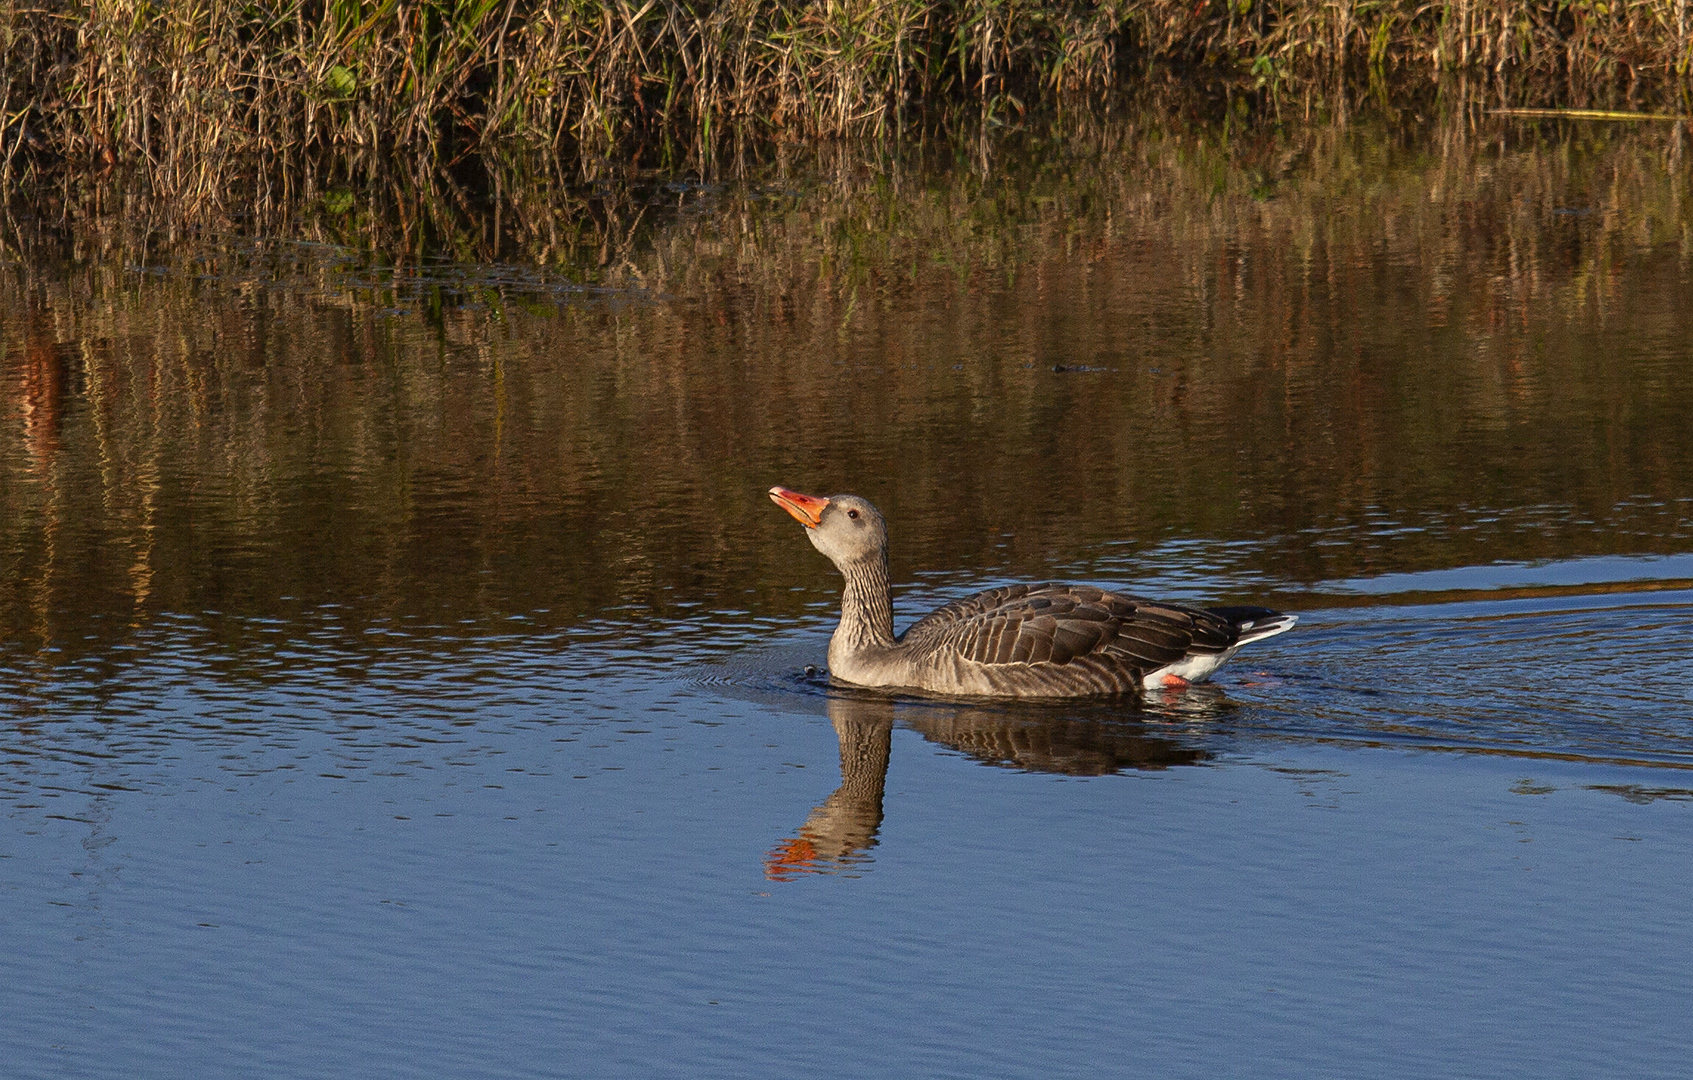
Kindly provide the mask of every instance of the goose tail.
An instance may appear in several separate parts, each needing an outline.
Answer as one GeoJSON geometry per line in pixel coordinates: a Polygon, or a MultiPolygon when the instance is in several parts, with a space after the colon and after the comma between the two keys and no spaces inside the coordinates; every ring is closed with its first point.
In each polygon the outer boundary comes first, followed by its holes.
{"type": "Polygon", "coordinates": [[[1235,647],[1282,633],[1292,628],[1298,620],[1298,616],[1258,607],[1219,607],[1206,609],[1229,622],[1239,634],[1235,647]]]}

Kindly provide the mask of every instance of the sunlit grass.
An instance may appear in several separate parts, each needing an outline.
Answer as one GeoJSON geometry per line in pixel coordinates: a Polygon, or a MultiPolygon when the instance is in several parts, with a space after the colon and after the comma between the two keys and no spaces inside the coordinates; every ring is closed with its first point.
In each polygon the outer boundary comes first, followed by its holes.
{"type": "Polygon", "coordinates": [[[1655,0],[1473,3],[1205,0],[698,0],[321,0],[0,0],[0,180],[9,196],[32,196],[47,175],[132,173],[187,221],[248,206],[319,197],[331,173],[384,177],[396,161],[446,168],[478,156],[542,152],[588,175],[610,156],[709,171],[748,139],[805,140],[847,135],[885,137],[947,116],[991,126],[1018,119],[1037,101],[1091,108],[1158,71],[1190,81],[1222,80],[1271,102],[1374,92],[1455,73],[1492,86],[1500,105],[1629,106],[1642,96],[1678,109],[1693,56],[1686,5],[1655,0]]]}

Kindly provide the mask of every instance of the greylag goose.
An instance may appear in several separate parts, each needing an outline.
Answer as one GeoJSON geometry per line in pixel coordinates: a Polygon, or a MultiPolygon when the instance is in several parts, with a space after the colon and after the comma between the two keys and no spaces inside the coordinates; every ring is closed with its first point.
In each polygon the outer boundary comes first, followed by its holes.
{"type": "Polygon", "coordinates": [[[834,563],[845,579],[841,619],[831,638],[827,658],[831,680],[864,687],[913,689],[937,694],[1024,698],[1066,698],[1181,686],[1205,680],[1243,645],[1289,630],[1298,617],[1256,607],[1193,608],[1126,597],[1089,586],[1058,584],[1012,585],[988,590],[943,606],[894,636],[884,518],[870,502],[855,495],[811,496],[777,486],[769,490],[771,499],[804,526],[811,543],[834,563]]]}

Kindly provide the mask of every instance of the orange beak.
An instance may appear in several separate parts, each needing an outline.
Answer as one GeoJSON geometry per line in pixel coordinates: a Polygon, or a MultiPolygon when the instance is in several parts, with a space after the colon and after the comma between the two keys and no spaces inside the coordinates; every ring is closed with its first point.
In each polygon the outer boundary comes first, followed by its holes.
{"type": "Polygon", "coordinates": [[[768,489],[771,499],[807,528],[814,528],[820,523],[821,513],[829,503],[830,499],[811,496],[778,486],[768,489]]]}

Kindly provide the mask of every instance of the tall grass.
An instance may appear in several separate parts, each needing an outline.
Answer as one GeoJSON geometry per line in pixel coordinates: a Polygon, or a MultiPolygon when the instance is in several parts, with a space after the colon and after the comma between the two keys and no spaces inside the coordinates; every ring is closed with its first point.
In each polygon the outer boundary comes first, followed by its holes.
{"type": "Polygon", "coordinates": [[[852,134],[882,135],[947,114],[1000,123],[1037,101],[1093,101],[1155,68],[1244,84],[1271,95],[1317,86],[1384,85],[1460,72],[1498,80],[1526,104],[1680,99],[1693,64],[1688,0],[1064,0],[110,0],[0,0],[0,181],[9,197],[46,177],[138,169],[150,191],[189,213],[314,194],[323,168],[385,176],[395,158],[447,167],[481,154],[539,151],[576,166],[638,153],[698,167],[744,137],[801,140],[852,134]]]}

